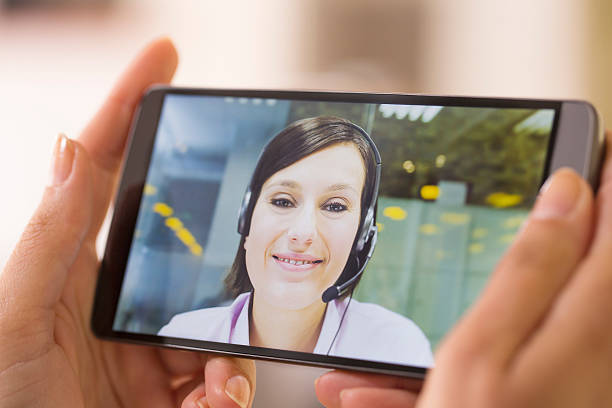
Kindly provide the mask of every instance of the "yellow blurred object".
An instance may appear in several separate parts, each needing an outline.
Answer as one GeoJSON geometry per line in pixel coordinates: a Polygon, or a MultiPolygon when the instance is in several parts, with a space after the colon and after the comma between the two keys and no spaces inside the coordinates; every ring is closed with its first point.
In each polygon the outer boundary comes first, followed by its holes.
{"type": "Polygon", "coordinates": [[[198,244],[197,243],[193,243],[193,244],[189,246],[189,248],[192,254],[198,256],[202,255],[203,251],[202,247],[198,244]]]}
{"type": "Polygon", "coordinates": [[[189,247],[195,243],[196,243],[196,241],[190,231],[185,228],[182,228],[177,231],[176,230],[176,235],[185,245],[189,247]]]}
{"type": "Polygon", "coordinates": [[[442,168],[445,164],[446,160],[446,156],[442,154],[441,154],[437,156],[435,162],[437,168],[442,168]]]}
{"type": "Polygon", "coordinates": [[[403,162],[402,166],[404,170],[408,173],[412,173],[416,170],[416,166],[414,164],[411,160],[407,160],[403,162]]]}
{"type": "Polygon", "coordinates": [[[168,217],[173,214],[173,210],[170,206],[166,204],[161,202],[156,202],[153,207],[153,211],[159,214],[164,217],[168,217]]]}
{"type": "Polygon", "coordinates": [[[502,235],[499,239],[500,242],[505,244],[509,244],[514,240],[515,236],[515,234],[504,234],[506,235],[502,235]]]}
{"type": "Polygon", "coordinates": [[[505,208],[515,206],[521,203],[523,199],[523,196],[519,194],[511,194],[500,192],[490,194],[486,198],[486,202],[494,207],[499,208],[505,208]]]}
{"type": "Polygon", "coordinates": [[[425,185],[421,187],[420,192],[421,197],[426,200],[435,200],[438,198],[440,191],[439,187],[436,185],[425,185]]]}
{"type": "Polygon", "coordinates": [[[446,212],[441,214],[440,219],[443,222],[454,225],[461,225],[467,223],[470,219],[470,215],[465,213],[454,213],[446,212]]]}
{"type": "Polygon", "coordinates": [[[202,247],[197,242],[195,238],[189,230],[185,228],[181,220],[176,217],[170,217],[173,213],[173,209],[168,205],[164,203],[158,202],[153,207],[154,212],[166,217],[164,224],[170,229],[175,232],[175,234],[182,243],[187,246],[192,254],[198,256],[202,255],[203,251],[202,247]]]}
{"type": "Polygon", "coordinates": [[[517,228],[522,224],[525,219],[525,217],[521,216],[514,216],[516,217],[511,217],[506,219],[503,224],[503,227],[507,229],[512,229],[517,228]]]}
{"type": "Polygon", "coordinates": [[[384,230],[384,224],[377,222],[376,224],[378,231],[379,232],[380,232],[384,230]]]}
{"type": "Polygon", "coordinates": [[[422,224],[419,228],[419,230],[422,234],[427,235],[433,235],[437,234],[438,230],[438,227],[434,224],[422,224]]]}
{"type": "Polygon", "coordinates": [[[166,218],[165,225],[174,231],[179,231],[183,226],[182,222],[177,218],[176,217],[172,217],[167,219],[166,218]]]}
{"type": "Polygon", "coordinates": [[[391,207],[386,207],[383,211],[383,215],[393,220],[402,220],[406,218],[406,211],[399,207],[395,206],[389,206],[391,207]]]}
{"type": "Polygon", "coordinates": [[[477,228],[473,230],[472,234],[472,238],[476,239],[480,239],[484,237],[488,234],[488,230],[485,228],[477,228]]]}
{"type": "Polygon", "coordinates": [[[479,243],[473,243],[469,245],[468,250],[470,253],[474,254],[483,252],[485,248],[483,244],[479,243]]]}
{"type": "Polygon", "coordinates": [[[157,189],[155,186],[148,184],[146,184],[143,190],[144,195],[154,195],[157,193],[157,189]]]}

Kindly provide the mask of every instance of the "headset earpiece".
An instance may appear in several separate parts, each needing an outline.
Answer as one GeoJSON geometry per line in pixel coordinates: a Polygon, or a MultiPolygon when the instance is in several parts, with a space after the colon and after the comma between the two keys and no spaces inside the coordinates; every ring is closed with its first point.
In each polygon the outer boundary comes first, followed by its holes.
{"type": "Polygon", "coordinates": [[[247,235],[249,231],[246,231],[246,227],[247,219],[246,215],[249,206],[252,193],[249,185],[246,190],[239,210],[238,225],[237,232],[242,235],[247,235]]]}
{"type": "Polygon", "coordinates": [[[370,238],[372,226],[374,221],[374,209],[371,207],[369,207],[366,214],[364,221],[360,230],[358,238],[355,245],[355,251],[359,253],[363,250],[367,243],[370,238]]]}

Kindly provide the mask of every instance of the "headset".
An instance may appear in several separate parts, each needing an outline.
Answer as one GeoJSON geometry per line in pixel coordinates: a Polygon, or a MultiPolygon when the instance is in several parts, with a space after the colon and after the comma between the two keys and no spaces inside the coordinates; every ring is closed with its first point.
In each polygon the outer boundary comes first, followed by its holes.
{"type": "MultiPolygon", "coordinates": [[[[331,286],[324,291],[322,295],[322,301],[327,303],[344,295],[351,289],[361,276],[367,265],[373,253],[377,240],[378,229],[376,223],[376,207],[381,174],[381,159],[380,154],[374,142],[365,130],[359,126],[350,122],[332,122],[325,125],[342,125],[350,127],[358,131],[368,143],[374,155],[375,161],[375,176],[373,189],[370,201],[367,206],[365,217],[358,232],[349,257],[354,257],[356,265],[356,272],[342,283],[339,279],[331,286]]],[[[237,230],[240,235],[246,236],[250,232],[246,230],[247,224],[250,220],[249,208],[254,208],[251,202],[252,198],[252,187],[253,179],[251,179],[245,192],[239,212],[238,226],[237,230]]],[[[266,150],[267,146],[262,151],[260,158],[266,150]]]]}

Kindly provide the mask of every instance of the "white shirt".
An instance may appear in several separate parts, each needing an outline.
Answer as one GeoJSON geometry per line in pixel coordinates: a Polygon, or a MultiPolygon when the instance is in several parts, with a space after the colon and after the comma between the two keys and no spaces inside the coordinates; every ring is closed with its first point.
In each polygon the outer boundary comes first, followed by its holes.
{"type": "MultiPolygon", "coordinates": [[[[433,356],[429,342],[423,332],[409,319],[375,304],[361,303],[352,298],[339,331],[337,331],[349,298],[333,300],[328,304],[320,334],[313,353],[327,355],[332,341],[335,341],[328,355],[430,368],[433,366],[433,356]]],[[[245,345],[249,345],[249,307],[250,293],[243,293],[236,298],[230,306],[200,309],[176,315],[157,334],[164,336],[245,345]]]]}

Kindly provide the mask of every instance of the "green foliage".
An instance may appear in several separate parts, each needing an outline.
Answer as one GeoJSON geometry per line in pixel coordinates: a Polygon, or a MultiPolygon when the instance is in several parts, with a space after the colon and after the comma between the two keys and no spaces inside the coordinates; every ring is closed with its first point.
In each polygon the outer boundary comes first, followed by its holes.
{"type": "Polygon", "coordinates": [[[353,103],[307,102],[294,102],[290,110],[289,121],[320,115],[332,115],[345,118],[368,129],[380,151],[383,165],[380,194],[388,197],[409,198],[420,198],[419,191],[422,186],[428,184],[437,185],[439,181],[460,181],[468,184],[468,204],[490,205],[486,198],[493,193],[517,194],[521,196],[517,207],[529,208],[534,201],[542,177],[547,151],[546,147],[552,124],[552,114],[544,126],[517,126],[539,111],[531,109],[515,109],[444,107],[431,121],[425,122],[420,117],[412,121],[408,115],[400,119],[395,115],[384,117],[378,105],[365,105],[353,103]],[[414,172],[408,172],[403,164],[409,161],[414,167],[414,172]]]}

